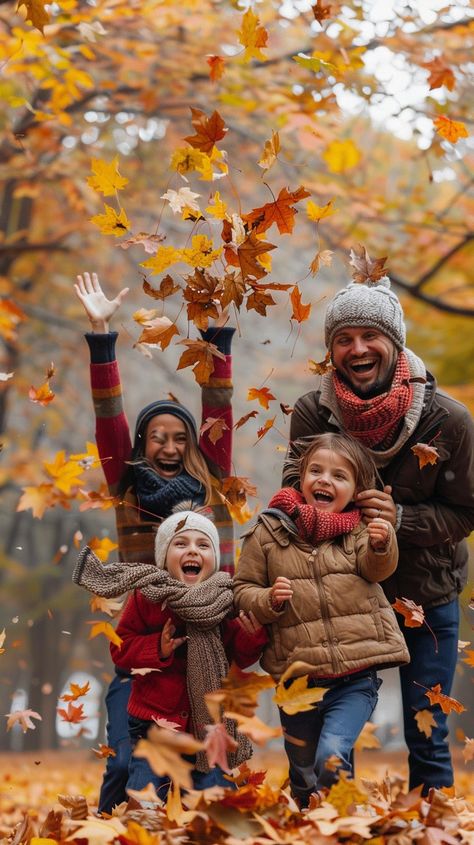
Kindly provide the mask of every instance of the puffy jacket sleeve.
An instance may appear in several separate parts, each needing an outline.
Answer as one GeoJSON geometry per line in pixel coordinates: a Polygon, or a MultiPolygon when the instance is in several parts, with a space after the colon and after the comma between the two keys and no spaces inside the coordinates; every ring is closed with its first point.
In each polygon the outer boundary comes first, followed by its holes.
{"type": "Polygon", "coordinates": [[[245,538],[239,560],[236,574],[234,578],[234,604],[238,610],[242,609],[246,612],[252,611],[262,625],[272,623],[281,616],[282,611],[277,611],[272,608],[270,598],[271,584],[268,583],[267,560],[265,551],[262,546],[261,538],[262,526],[259,525],[245,538]]]}
{"type": "Polygon", "coordinates": [[[119,370],[115,352],[115,344],[119,333],[112,332],[104,334],[88,333],[85,336],[89,346],[91,359],[90,368],[91,389],[96,421],[96,442],[105,477],[111,493],[115,494],[117,485],[125,469],[125,463],[130,457],[132,447],[128,422],[123,408],[122,389],[119,370]]]}
{"type": "Polygon", "coordinates": [[[199,445],[207,460],[210,470],[215,477],[219,480],[231,475],[233,422],[232,401],[233,390],[232,377],[232,360],[231,349],[232,339],[235,329],[231,327],[219,327],[215,326],[201,332],[203,339],[207,342],[214,344],[220,352],[224,354],[224,359],[214,356],[214,369],[207,383],[202,386],[202,424],[204,425],[209,418],[222,420],[225,424],[220,438],[214,444],[207,431],[200,435],[199,445]]]}
{"type": "Polygon", "coordinates": [[[261,655],[263,647],[268,642],[268,638],[265,628],[253,635],[247,633],[242,627],[236,618],[224,620],[224,635],[223,637],[226,654],[229,663],[234,661],[242,670],[257,662],[261,655]]]}
{"type": "Polygon", "coordinates": [[[359,534],[356,540],[356,556],[358,572],[365,579],[370,582],[380,582],[386,579],[396,570],[398,562],[398,547],[395,532],[390,524],[388,542],[385,550],[381,551],[376,551],[370,546],[368,530],[365,530],[359,534]]]}
{"type": "Polygon", "coordinates": [[[402,509],[401,521],[397,533],[397,537],[400,547],[427,547],[443,543],[456,543],[468,536],[474,528],[474,425],[469,413],[464,407],[460,405],[459,422],[450,432],[450,458],[438,473],[434,493],[429,499],[417,504],[405,504],[401,501],[402,509]]]}
{"type": "Polygon", "coordinates": [[[167,659],[161,658],[159,653],[161,633],[156,631],[159,616],[163,616],[162,625],[166,621],[166,617],[158,606],[146,600],[137,589],[129,596],[116,629],[116,634],[121,638],[122,642],[120,646],[111,643],[110,650],[113,662],[121,669],[129,671],[133,668],[153,668],[161,670],[171,665],[174,653],[167,659]]]}

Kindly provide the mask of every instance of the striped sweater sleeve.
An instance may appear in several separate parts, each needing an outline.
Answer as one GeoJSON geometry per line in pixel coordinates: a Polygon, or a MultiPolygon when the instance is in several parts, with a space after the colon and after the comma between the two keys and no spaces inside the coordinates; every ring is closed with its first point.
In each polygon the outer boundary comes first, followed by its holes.
{"type": "Polygon", "coordinates": [[[115,355],[115,345],[118,333],[112,332],[105,334],[87,333],[85,336],[90,349],[91,358],[90,369],[91,386],[96,422],[96,441],[104,473],[110,492],[114,495],[119,481],[125,468],[125,462],[130,459],[132,447],[128,422],[123,408],[122,389],[118,365],[115,355]]]}
{"type": "Polygon", "coordinates": [[[232,469],[232,459],[233,417],[231,400],[233,392],[231,344],[235,329],[228,327],[212,327],[200,333],[205,341],[215,344],[220,352],[224,353],[225,359],[214,357],[214,370],[207,383],[202,388],[202,424],[204,425],[209,418],[222,420],[226,423],[222,435],[215,444],[211,441],[208,430],[200,435],[199,445],[206,458],[212,474],[219,480],[231,475],[232,469]]]}

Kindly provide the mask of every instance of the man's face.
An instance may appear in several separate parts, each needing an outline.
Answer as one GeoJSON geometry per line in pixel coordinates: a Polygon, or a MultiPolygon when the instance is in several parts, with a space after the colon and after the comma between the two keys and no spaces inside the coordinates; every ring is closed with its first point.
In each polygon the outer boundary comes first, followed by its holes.
{"type": "Polygon", "coordinates": [[[359,395],[376,392],[379,386],[382,393],[393,374],[398,356],[398,351],[392,340],[375,328],[363,327],[342,328],[334,337],[332,348],[332,361],[335,368],[350,384],[359,395]]]}

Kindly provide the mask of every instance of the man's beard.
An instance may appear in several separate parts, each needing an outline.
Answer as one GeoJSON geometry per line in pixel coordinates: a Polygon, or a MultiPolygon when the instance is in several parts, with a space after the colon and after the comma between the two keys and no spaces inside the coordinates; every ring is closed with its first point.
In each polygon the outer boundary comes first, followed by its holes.
{"type": "Polygon", "coordinates": [[[339,377],[350,389],[357,397],[363,400],[369,400],[373,398],[389,391],[392,383],[395,366],[395,364],[388,377],[382,381],[376,381],[372,386],[365,390],[355,387],[348,377],[343,373],[338,370],[337,371],[339,377]]]}

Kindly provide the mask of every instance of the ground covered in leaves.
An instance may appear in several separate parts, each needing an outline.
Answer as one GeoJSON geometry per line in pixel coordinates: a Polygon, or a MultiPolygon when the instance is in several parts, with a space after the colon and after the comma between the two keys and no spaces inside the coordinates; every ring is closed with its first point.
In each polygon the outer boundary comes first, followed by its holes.
{"type": "Polygon", "coordinates": [[[15,845],[51,845],[58,842],[77,842],[81,845],[107,843],[150,845],[197,843],[204,845],[264,845],[268,843],[299,845],[333,845],[337,842],[358,843],[368,842],[372,845],[407,845],[414,842],[424,845],[474,845],[474,777],[460,755],[456,767],[457,797],[453,798],[436,791],[427,802],[414,792],[407,795],[404,780],[406,773],[405,753],[359,752],[357,759],[357,777],[355,782],[339,782],[322,805],[300,814],[284,788],[285,758],[279,750],[260,752],[250,761],[252,772],[248,784],[234,792],[215,790],[192,794],[181,802],[178,794],[171,796],[166,807],[142,808],[138,802],[120,806],[112,818],[103,820],[96,817],[96,802],[103,764],[84,751],[28,754],[11,754],[0,756],[0,842],[15,845]]]}

